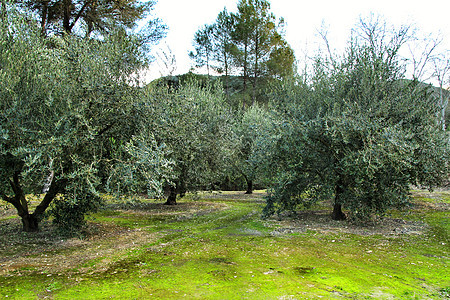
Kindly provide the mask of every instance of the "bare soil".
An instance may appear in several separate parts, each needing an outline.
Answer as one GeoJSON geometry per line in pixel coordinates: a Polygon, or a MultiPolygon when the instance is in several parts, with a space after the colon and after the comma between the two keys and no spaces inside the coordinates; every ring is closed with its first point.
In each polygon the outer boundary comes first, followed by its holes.
{"type": "MultiPolygon", "coordinates": [[[[271,234],[276,235],[287,233],[302,232],[309,230],[325,233],[347,233],[365,236],[376,235],[381,235],[387,237],[394,237],[402,235],[419,235],[423,234],[427,231],[429,226],[425,222],[419,221],[409,221],[401,218],[388,216],[381,218],[375,219],[368,224],[361,225],[346,221],[335,221],[331,219],[331,210],[310,210],[293,213],[285,213],[279,218],[272,218],[271,222],[280,226],[271,234]]],[[[413,192],[414,201],[412,206],[403,212],[409,214],[419,210],[446,211],[450,211],[450,203],[444,199],[449,197],[449,192],[444,190],[432,192],[423,190],[413,192]],[[424,198],[430,199],[428,201],[420,200],[424,198]]],[[[332,207],[330,202],[328,207],[332,207]]]]}
{"type": "Polygon", "coordinates": [[[325,233],[346,233],[364,236],[377,235],[382,235],[386,237],[393,237],[406,234],[411,234],[420,235],[424,233],[428,227],[426,223],[419,221],[408,221],[398,218],[394,218],[386,217],[380,220],[375,221],[370,225],[363,226],[344,221],[335,221],[331,219],[330,211],[318,210],[302,212],[293,215],[284,216],[280,219],[275,219],[271,222],[281,226],[271,233],[276,235],[299,232],[305,232],[309,230],[325,233]]]}

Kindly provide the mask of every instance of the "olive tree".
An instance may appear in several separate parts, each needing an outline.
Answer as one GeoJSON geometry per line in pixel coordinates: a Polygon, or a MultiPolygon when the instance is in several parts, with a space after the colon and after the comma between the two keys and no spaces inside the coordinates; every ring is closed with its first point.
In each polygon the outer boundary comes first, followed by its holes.
{"type": "Polygon", "coordinates": [[[220,178],[225,169],[226,158],[230,155],[231,135],[231,119],[230,110],[227,106],[222,87],[218,84],[206,83],[204,87],[195,81],[187,82],[173,89],[161,88],[149,88],[148,93],[142,104],[145,108],[142,112],[148,117],[156,115],[160,117],[148,121],[148,125],[154,134],[156,141],[165,145],[168,153],[167,157],[172,163],[173,171],[170,178],[165,181],[169,192],[166,204],[175,206],[177,195],[183,196],[187,190],[211,189],[220,178]]]}
{"type": "Polygon", "coordinates": [[[260,150],[261,140],[266,136],[266,132],[269,130],[271,121],[271,115],[265,108],[255,103],[243,112],[235,114],[234,132],[235,144],[233,155],[231,158],[230,164],[237,173],[244,178],[246,185],[246,193],[250,195],[253,191],[255,181],[263,182],[265,178],[261,178],[260,165],[260,150]]]}
{"type": "MultiPolygon", "coordinates": [[[[135,152],[140,136],[133,137],[133,118],[130,114],[133,110],[137,89],[129,85],[137,66],[142,63],[139,47],[132,37],[120,31],[99,41],[82,39],[74,36],[57,37],[42,39],[38,26],[32,26],[11,6],[1,20],[0,45],[0,108],[2,112],[0,119],[0,194],[2,199],[15,207],[22,221],[24,231],[36,231],[47,210],[51,205],[55,223],[76,229],[83,223],[84,214],[96,208],[100,203],[99,191],[105,172],[111,169],[104,166],[117,164],[117,160],[109,160],[111,137],[114,133],[128,147],[129,156],[139,162],[139,155],[135,152]],[[27,195],[44,193],[42,200],[32,213],[27,200],[27,195]]],[[[158,147],[143,147],[153,151],[158,152],[158,147]]],[[[161,151],[153,157],[163,155],[161,151]]]]}
{"type": "Polygon", "coordinates": [[[333,199],[333,219],[340,220],[347,218],[341,208],[348,209],[352,218],[366,219],[374,214],[382,215],[388,208],[405,204],[409,199],[409,185],[438,186],[448,177],[448,137],[437,127],[435,101],[430,91],[418,82],[403,79],[404,69],[397,53],[408,37],[408,28],[391,31],[383,23],[362,21],[359,34],[352,39],[346,52],[340,60],[316,59],[314,75],[309,86],[286,85],[273,94],[277,103],[291,103],[285,107],[278,104],[277,111],[281,119],[271,152],[276,164],[272,163],[276,172],[275,183],[269,193],[265,210],[267,214],[306,207],[319,200],[333,199]]]}

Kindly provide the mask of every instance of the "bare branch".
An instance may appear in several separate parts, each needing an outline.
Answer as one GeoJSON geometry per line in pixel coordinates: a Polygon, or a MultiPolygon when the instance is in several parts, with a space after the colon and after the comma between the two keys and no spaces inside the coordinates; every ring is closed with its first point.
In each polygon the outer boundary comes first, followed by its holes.
{"type": "Polygon", "coordinates": [[[433,76],[432,74],[426,78],[424,78],[426,72],[430,65],[435,59],[435,52],[438,47],[442,42],[442,37],[435,38],[426,38],[421,41],[417,42],[417,41],[412,45],[408,45],[409,51],[411,56],[413,71],[413,77],[423,81],[428,80],[433,76]],[[421,53],[417,50],[422,48],[421,53]]]}
{"type": "Polygon", "coordinates": [[[328,30],[326,27],[325,23],[322,23],[321,28],[316,32],[318,33],[325,44],[325,46],[326,46],[330,61],[332,62],[333,61],[333,57],[330,46],[328,38],[328,30]]]}

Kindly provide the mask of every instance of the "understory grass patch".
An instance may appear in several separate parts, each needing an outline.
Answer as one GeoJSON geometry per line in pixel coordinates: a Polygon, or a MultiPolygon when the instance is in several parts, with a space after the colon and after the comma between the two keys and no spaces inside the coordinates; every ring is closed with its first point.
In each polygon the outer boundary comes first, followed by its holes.
{"type": "Polygon", "coordinates": [[[450,282],[448,274],[449,248],[449,193],[415,191],[412,209],[405,211],[394,211],[378,224],[363,227],[331,220],[327,211],[317,207],[305,212],[280,218],[261,219],[264,192],[244,196],[243,192],[203,193],[183,199],[177,206],[171,207],[152,200],[141,199],[138,205],[120,205],[113,203],[89,218],[89,226],[83,239],[77,238],[66,239],[56,236],[50,224],[44,224],[42,232],[34,235],[20,232],[20,219],[2,218],[0,223],[2,234],[0,240],[0,296],[15,299],[36,299],[40,298],[61,299],[158,299],[315,299],[321,297],[328,299],[444,299],[449,296],[450,282]]]}

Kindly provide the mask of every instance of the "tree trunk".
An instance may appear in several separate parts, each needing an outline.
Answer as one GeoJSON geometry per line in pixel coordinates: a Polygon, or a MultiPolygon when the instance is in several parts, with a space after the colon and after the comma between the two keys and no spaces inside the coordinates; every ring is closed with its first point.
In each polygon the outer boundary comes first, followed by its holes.
{"type": "Polygon", "coordinates": [[[165,205],[176,205],[176,197],[177,195],[176,188],[172,186],[170,188],[169,195],[166,202],[165,201],[165,205]]]}
{"type": "Polygon", "coordinates": [[[247,43],[245,43],[244,50],[244,55],[243,78],[243,92],[245,93],[247,88],[246,85],[247,78],[248,74],[247,65],[247,43]]]}
{"type": "Polygon", "coordinates": [[[34,216],[38,221],[42,219],[44,213],[49,206],[52,201],[54,200],[58,193],[59,193],[63,192],[69,180],[65,179],[53,180],[53,177],[52,177],[49,188],[43,199],[39,205],[36,208],[33,214],[34,216]]]}
{"type": "Polygon", "coordinates": [[[247,190],[246,190],[245,194],[252,194],[253,192],[253,181],[250,179],[246,179],[247,186],[247,190]]]}
{"type": "Polygon", "coordinates": [[[24,232],[38,232],[39,230],[39,222],[37,218],[32,214],[26,214],[21,216],[22,223],[24,232]]]}
{"type": "Polygon", "coordinates": [[[210,77],[209,64],[209,52],[210,51],[206,50],[206,58],[207,72],[208,78],[210,77]]]}
{"type": "MultiPolygon", "coordinates": [[[[227,100],[229,100],[229,85],[228,80],[229,82],[228,73],[228,58],[225,49],[224,52],[224,59],[225,77],[225,83],[224,81],[225,88],[225,92],[227,100]]],[[[224,48],[226,49],[226,47],[224,48]]]]}
{"type": "Polygon", "coordinates": [[[255,40],[255,57],[254,76],[253,82],[252,101],[252,105],[254,105],[256,100],[256,89],[257,83],[258,69],[259,49],[259,45],[258,40],[259,42],[258,35],[258,31],[255,40]]]}
{"type": "Polygon", "coordinates": [[[26,199],[25,194],[20,184],[20,172],[18,171],[14,173],[13,178],[10,182],[11,187],[14,192],[14,197],[9,197],[4,194],[2,196],[4,200],[12,204],[16,209],[18,214],[21,218],[23,226],[23,231],[28,232],[35,232],[39,231],[39,226],[38,228],[39,221],[34,214],[29,214],[28,203],[26,199]]]}
{"type": "Polygon", "coordinates": [[[18,214],[21,218],[23,226],[23,231],[28,232],[35,232],[39,231],[39,223],[45,211],[59,192],[63,191],[67,183],[66,179],[55,180],[51,179],[50,185],[46,194],[40,204],[36,208],[33,214],[29,214],[28,202],[27,202],[25,193],[20,184],[20,171],[16,171],[13,175],[12,181],[10,178],[10,185],[14,193],[14,197],[11,197],[0,191],[0,195],[3,200],[13,205],[16,209],[18,214]]]}
{"type": "Polygon", "coordinates": [[[341,221],[346,219],[346,215],[342,212],[342,208],[341,204],[335,203],[332,215],[332,219],[335,220],[341,221]]]}
{"type": "Polygon", "coordinates": [[[343,194],[344,190],[342,186],[342,181],[343,180],[339,179],[336,185],[335,190],[335,198],[333,211],[331,216],[333,220],[344,220],[346,219],[346,215],[342,212],[342,206],[340,202],[341,195],[343,194]]]}
{"type": "Polygon", "coordinates": [[[64,0],[63,3],[63,26],[65,33],[70,34],[71,32],[70,21],[71,15],[72,1],[70,0],[64,0]]]}
{"type": "Polygon", "coordinates": [[[46,2],[43,2],[43,5],[41,19],[41,28],[42,36],[45,37],[46,37],[46,29],[47,23],[48,5],[48,1],[44,1],[46,2]]]}

